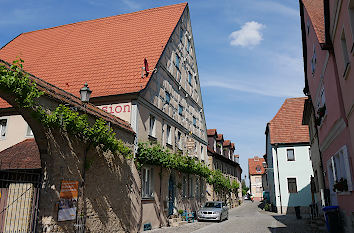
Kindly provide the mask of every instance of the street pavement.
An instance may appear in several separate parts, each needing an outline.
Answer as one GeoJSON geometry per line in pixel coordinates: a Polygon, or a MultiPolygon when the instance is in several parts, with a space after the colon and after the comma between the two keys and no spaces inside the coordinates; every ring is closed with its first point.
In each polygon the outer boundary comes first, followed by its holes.
{"type": "Polygon", "coordinates": [[[236,208],[229,210],[229,219],[220,223],[208,222],[200,222],[190,223],[177,227],[171,227],[151,230],[150,232],[156,233],[173,233],[171,232],[187,233],[191,232],[198,233],[219,233],[223,232],[228,233],[263,233],[267,232],[276,233],[301,233],[314,232],[321,233],[324,231],[319,231],[311,228],[306,217],[300,220],[296,219],[295,215],[279,215],[261,210],[258,207],[259,202],[245,201],[242,205],[236,208]]]}

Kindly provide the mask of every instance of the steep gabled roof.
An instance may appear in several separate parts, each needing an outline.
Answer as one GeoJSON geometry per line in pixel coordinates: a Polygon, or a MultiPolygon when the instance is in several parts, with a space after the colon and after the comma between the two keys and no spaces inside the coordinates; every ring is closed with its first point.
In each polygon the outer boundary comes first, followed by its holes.
{"type": "Polygon", "coordinates": [[[207,136],[212,136],[216,135],[217,137],[217,133],[216,129],[207,129],[207,136]]]}
{"type": "Polygon", "coordinates": [[[37,169],[41,168],[40,154],[36,143],[34,139],[27,139],[19,143],[0,152],[0,170],[19,169],[37,169]]]}
{"type": "Polygon", "coordinates": [[[263,166],[263,162],[266,161],[262,158],[258,158],[257,156],[254,158],[249,158],[248,160],[249,170],[249,174],[252,175],[261,175],[265,173],[265,168],[263,166]],[[257,169],[258,166],[258,171],[257,169]]]}
{"type": "Polygon", "coordinates": [[[217,134],[217,136],[216,140],[219,141],[223,141],[224,139],[223,138],[223,134],[217,134]]]}
{"type": "Polygon", "coordinates": [[[150,9],[132,13],[119,15],[65,25],[24,33],[14,39],[0,50],[0,58],[10,63],[19,56],[24,60],[24,70],[74,95],[79,96],[79,91],[85,82],[88,82],[90,89],[93,90],[92,97],[96,97],[138,92],[146,87],[151,75],[146,78],[141,78],[142,68],[146,57],[150,70],[154,69],[187,4],[187,3],[173,5],[150,9]]]}
{"type": "MultiPolygon", "coordinates": [[[[325,28],[324,9],[324,5],[323,0],[302,0],[302,1],[307,12],[311,20],[315,32],[318,39],[319,43],[325,43],[325,28]]],[[[304,23],[307,24],[307,22],[304,23]]]]}
{"type": "Polygon", "coordinates": [[[290,98],[286,99],[276,115],[274,117],[268,124],[271,144],[278,143],[309,143],[309,130],[307,125],[302,125],[302,119],[305,100],[308,98],[306,97],[301,97],[299,98],[290,98]]]}
{"type": "Polygon", "coordinates": [[[229,140],[225,140],[223,143],[223,147],[227,147],[231,146],[231,141],[229,140]]]}

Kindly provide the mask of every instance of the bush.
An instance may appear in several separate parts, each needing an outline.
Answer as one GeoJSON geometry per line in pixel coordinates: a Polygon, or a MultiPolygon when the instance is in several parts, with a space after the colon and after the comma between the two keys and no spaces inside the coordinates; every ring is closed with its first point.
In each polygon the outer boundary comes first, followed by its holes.
{"type": "Polygon", "coordinates": [[[265,212],[266,211],[270,211],[270,204],[268,203],[266,203],[264,207],[265,212]]]}

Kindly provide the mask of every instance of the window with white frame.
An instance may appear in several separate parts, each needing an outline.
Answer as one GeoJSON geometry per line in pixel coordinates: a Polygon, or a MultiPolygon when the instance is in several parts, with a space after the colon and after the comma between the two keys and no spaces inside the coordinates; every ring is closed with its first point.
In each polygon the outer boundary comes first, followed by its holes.
{"type": "Polygon", "coordinates": [[[287,149],[287,161],[295,161],[294,149],[287,149]]]}
{"type": "Polygon", "coordinates": [[[187,41],[187,51],[189,54],[190,51],[191,43],[189,39],[187,41]]]}
{"type": "Polygon", "coordinates": [[[6,137],[7,129],[7,119],[0,119],[0,138],[3,139],[6,137]]]}
{"type": "Polygon", "coordinates": [[[197,121],[196,117],[193,116],[193,125],[196,126],[197,125],[197,121]]]}
{"type": "MultiPolygon", "coordinates": [[[[352,181],[351,177],[349,161],[348,157],[347,148],[346,146],[343,146],[336,154],[332,156],[330,160],[328,161],[329,165],[330,166],[327,167],[332,168],[327,171],[333,173],[329,175],[329,179],[333,179],[333,180],[329,182],[334,186],[339,184],[342,186],[343,190],[339,190],[339,185],[338,187],[338,191],[352,191],[353,189],[352,181]]],[[[332,189],[334,188],[336,187],[332,187],[332,189]]]]}
{"type": "Polygon", "coordinates": [[[297,187],[296,178],[287,178],[288,184],[288,192],[291,193],[297,193],[297,187]]]}
{"type": "Polygon", "coordinates": [[[149,135],[153,137],[156,137],[156,118],[154,116],[150,115],[150,122],[149,135]]]}
{"type": "Polygon", "coordinates": [[[188,73],[188,82],[191,86],[192,84],[192,75],[189,71],[188,73]]]}
{"type": "Polygon", "coordinates": [[[344,65],[344,67],[343,75],[344,77],[346,73],[349,65],[350,64],[349,60],[349,56],[348,51],[346,38],[344,30],[344,28],[341,35],[341,41],[342,53],[344,65]]]}
{"type": "Polygon", "coordinates": [[[171,145],[172,143],[171,131],[171,127],[168,125],[167,124],[166,135],[167,143],[171,145]]]}
{"type": "Polygon", "coordinates": [[[33,135],[33,133],[29,125],[28,124],[27,129],[26,136],[28,137],[32,137],[33,135]]]}
{"type": "Polygon", "coordinates": [[[142,168],[142,198],[149,198],[153,197],[153,168],[142,168]]]}

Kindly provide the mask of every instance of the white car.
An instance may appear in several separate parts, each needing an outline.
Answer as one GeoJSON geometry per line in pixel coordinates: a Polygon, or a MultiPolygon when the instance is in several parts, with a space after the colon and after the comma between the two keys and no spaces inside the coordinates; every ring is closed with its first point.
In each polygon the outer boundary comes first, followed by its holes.
{"type": "Polygon", "coordinates": [[[202,208],[197,211],[197,219],[200,220],[215,220],[220,222],[221,221],[225,219],[227,220],[228,218],[228,208],[224,202],[218,201],[214,201],[210,202],[206,202],[206,204],[202,208]]]}

